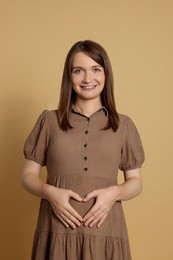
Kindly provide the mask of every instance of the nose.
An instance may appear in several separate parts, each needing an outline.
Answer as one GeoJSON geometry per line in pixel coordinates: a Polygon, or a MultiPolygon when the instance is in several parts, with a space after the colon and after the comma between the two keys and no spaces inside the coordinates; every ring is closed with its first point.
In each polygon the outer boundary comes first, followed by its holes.
{"type": "Polygon", "coordinates": [[[92,76],[90,72],[86,71],[83,78],[83,82],[86,83],[90,83],[92,80],[92,76]]]}

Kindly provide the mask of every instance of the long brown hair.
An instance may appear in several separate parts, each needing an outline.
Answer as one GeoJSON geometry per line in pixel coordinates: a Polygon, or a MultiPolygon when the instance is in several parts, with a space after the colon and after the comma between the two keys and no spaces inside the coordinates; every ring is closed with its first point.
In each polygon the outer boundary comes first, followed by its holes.
{"type": "Polygon", "coordinates": [[[75,101],[75,93],[73,89],[72,81],[71,76],[73,59],[76,53],[81,52],[85,53],[87,55],[104,68],[105,78],[105,85],[101,94],[101,98],[102,104],[108,111],[108,122],[104,129],[105,130],[111,128],[115,131],[118,129],[119,123],[119,119],[118,114],[116,110],[114,95],[114,85],[112,69],[110,61],[108,56],[105,50],[97,43],[93,41],[89,40],[79,41],[74,44],[71,48],[68,53],[65,61],[63,74],[62,78],[60,98],[58,110],[58,119],[59,125],[61,129],[66,131],[72,127],[69,122],[69,114],[71,110],[72,105],[75,101]]]}

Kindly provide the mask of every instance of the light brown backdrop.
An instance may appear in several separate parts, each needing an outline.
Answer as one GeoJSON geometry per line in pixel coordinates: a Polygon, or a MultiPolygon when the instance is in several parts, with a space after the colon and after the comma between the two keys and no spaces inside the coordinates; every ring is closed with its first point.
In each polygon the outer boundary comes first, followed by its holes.
{"type": "Polygon", "coordinates": [[[136,0],[85,1],[77,0],[72,1],[62,0],[22,0],[9,1],[1,0],[0,5],[0,30],[1,34],[0,47],[0,162],[1,169],[0,178],[0,259],[29,260],[33,234],[37,219],[39,200],[23,190],[19,183],[20,172],[24,163],[22,149],[25,139],[42,110],[46,108],[53,109],[57,107],[61,77],[66,53],[74,42],[85,39],[95,40],[105,47],[111,59],[115,76],[116,98],[118,110],[132,117],[140,132],[145,149],[146,161],[143,168],[144,188],[141,196],[124,204],[132,251],[133,260],[173,260],[172,240],[173,228],[173,174],[172,170],[173,140],[172,104],[173,32],[173,0],[148,0],[144,1],[136,0]]]}

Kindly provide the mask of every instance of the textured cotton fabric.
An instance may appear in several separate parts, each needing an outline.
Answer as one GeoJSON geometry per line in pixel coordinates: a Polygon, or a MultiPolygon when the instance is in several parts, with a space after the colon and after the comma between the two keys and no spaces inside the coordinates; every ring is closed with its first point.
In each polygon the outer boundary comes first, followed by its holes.
{"type": "MultiPolygon", "coordinates": [[[[124,115],[119,114],[120,120],[120,124],[118,130],[114,133],[112,129],[103,130],[108,120],[107,109],[101,109],[95,113],[89,118],[73,110],[70,113],[70,123],[73,128],[67,131],[62,131],[59,127],[57,117],[57,111],[43,111],[25,143],[24,150],[25,158],[32,160],[47,168],[47,183],[56,187],[73,190],[83,197],[88,193],[94,190],[111,186],[117,184],[117,174],[119,169],[125,171],[140,168],[144,160],[144,154],[140,138],[137,130],[134,124],[130,118],[124,115]]],[[[95,227],[89,228],[82,225],[74,230],[63,225],[54,213],[48,200],[42,199],[41,202],[38,222],[34,238],[32,254],[32,260],[131,260],[128,236],[121,202],[119,201],[114,204],[106,219],[100,228],[95,227]]],[[[78,213],[82,216],[94,205],[94,199],[85,203],[76,201],[71,199],[70,203],[78,213]]]]}

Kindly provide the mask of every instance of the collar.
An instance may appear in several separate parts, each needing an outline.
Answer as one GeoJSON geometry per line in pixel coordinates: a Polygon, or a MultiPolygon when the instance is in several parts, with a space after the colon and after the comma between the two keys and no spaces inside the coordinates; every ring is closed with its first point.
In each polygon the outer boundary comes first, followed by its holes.
{"type": "MultiPolygon", "coordinates": [[[[105,116],[108,116],[109,113],[106,107],[102,106],[104,107],[102,107],[92,114],[98,113],[96,112],[104,111],[105,112],[105,116]]],[[[74,113],[84,116],[81,112],[80,113],[74,105],[72,105],[71,111],[74,113]]]]}

